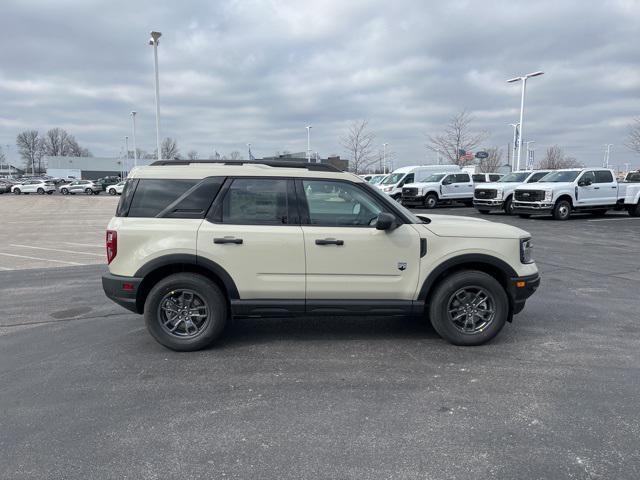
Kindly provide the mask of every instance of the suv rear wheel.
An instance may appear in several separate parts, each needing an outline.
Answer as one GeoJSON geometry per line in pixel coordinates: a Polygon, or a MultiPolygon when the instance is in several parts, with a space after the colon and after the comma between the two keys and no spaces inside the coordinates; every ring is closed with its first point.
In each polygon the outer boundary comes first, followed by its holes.
{"type": "Polygon", "coordinates": [[[500,331],[506,322],[509,310],[509,302],[505,290],[495,278],[481,271],[467,270],[458,272],[444,279],[436,288],[431,300],[429,311],[431,322],[435,330],[446,340],[452,344],[466,346],[480,345],[494,338],[500,331]]]}
{"type": "Polygon", "coordinates": [[[179,273],[168,276],[157,283],[150,291],[145,303],[144,312],[145,322],[150,333],[159,343],[173,350],[180,351],[192,351],[205,348],[221,335],[227,322],[228,313],[226,299],[217,285],[209,279],[201,275],[190,273],[179,273]]]}

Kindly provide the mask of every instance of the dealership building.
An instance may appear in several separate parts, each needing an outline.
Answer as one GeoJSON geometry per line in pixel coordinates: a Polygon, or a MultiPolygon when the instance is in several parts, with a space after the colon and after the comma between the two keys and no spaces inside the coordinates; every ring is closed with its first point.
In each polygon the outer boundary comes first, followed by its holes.
{"type": "MultiPolygon", "coordinates": [[[[114,157],[80,157],[58,156],[44,156],[44,162],[46,169],[46,173],[52,177],[63,178],[73,177],[79,179],[85,179],[94,180],[106,176],[120,176],[126,173],[133,168],[134,160],[114,157]]],[[[153,159],[138,159],[137,165],[147,165],[155,160],[153,159]]]]}

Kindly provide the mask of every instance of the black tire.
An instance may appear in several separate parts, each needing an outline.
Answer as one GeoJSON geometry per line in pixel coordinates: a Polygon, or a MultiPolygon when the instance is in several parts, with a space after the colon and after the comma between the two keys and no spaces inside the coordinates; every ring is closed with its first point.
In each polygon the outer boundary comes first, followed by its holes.
{"type": "Polygon", "coordinates": [[[505,214],[508,215],[513,215],[514,213],[514,208],[512,202],[512,196],[509,196],[505,201],[503,205],[503,209],[505,214]]]}
{"type": "Polygon", "coordinates": [[[553,210],[553,218],[557,220],[568,220],[570,216],[571,212],[571,204],[568,200],[564,199],[559,199],[556,203],[553,210]]]}
{"type": "Polygon", "coordinates": [[[465,206],[466,207],[473,207],[473,200],[469,200],[467,201],[463,201],[463,203],[465,206]]]}
{"type": "Polygon", "coordinates": [[[54,192],[50,190],[50,191],[45,192],[49,195],[53,194],[54,192]]]}
{"type": "MultiPolygon", "coordinates": [[[[226,298],[218,286],[211,280],[201,275],[192,273],[176,273],[161,280],[152,288],[147,297],[144,308],[144,317],[147,328],[153,337],[161,344],[170,349],[178,351],[194,351],[207,347],[221,335],[228,321],[228,310],[226,298]],[[187,289],[193,292],[206,307],[208,316],[200,331],[191,336],[187,336],[170,333],[167,327],[163,326],[163,314],[160,308],[163,300],[166,296],[183,289],[187,289]]],[[[187,322],[182,322],[185,326],[187,322]]]]}
{"type": "Polygon", "coordinates": [[[438,199],[437,195],[433,193],[430,193],[425,197],[424,202],[424,208],[429,209],[433,209],[437,206],[438,200],[438,199]]]}
{"type": "MultiPolygon", "coordinates": [[[[474,346],[483,344],[494,338],[504,326],[509,314],[509,300],[503,287],[496,279],[484,272],[473,270],[464,270],[451,275],[440,282],[431,296],[429,311],[429,317],[434,328],[442,338],[455,345],[466,346],[474,346]],[[475,310],[486,313],[491,309],[494,313],[488,316],[487,321],[483,322],[476,314],[472,314],[472,318],[478,317],[478,323],[485,323],[477,326],[477,331],[465,332],[463,327],[454,322],[449,310],[460,311],[465,309],[463,302],[460,307],[454,307],[455,301],[460,301],[459,297],[454,296],[464,289],[468,289],[472,292],[483,292],[487,299],[475,306],[475,310]]],[[[467,324],[468,314],[464,313],[465,328],[467,324]]],[[[472,298],[465,296],[471,302],[472,298]]]]}
{"type": "Polygon", "coordinates": [[[20,195],[21,194],[21,190],[18,188],[14,188],[13,193],[17,195],[20,195]]]}
{"type": "Polygon", "coordinates": [[[85,194],[87,195],[91,195],[93,194],[93,190],[91,188],[87,188],[86,190],[85,188],[85,194]]]}
{"type": "Polygon", "coordinates": [[[478,209],[479,213],[485,215],[486,215],[490,213],[490,210],[482,209],[478,209]]]}
{"type": "Polygon", "coordinates": [[[93,195],[99,195],[100,193],[100,191],[93,191],[93,195]]]}
{"type": "Polygon", "coordinates": [[[45,190],[42,188],[38,188],[37,191],[38,194],[43,195],[45,194],[45,190]]]}
{"type": "Polygon", "coordinates": [[[627,206],[627,211],[630,216],[635,217],[640,217],[640,201],[638,204],[628,207],[627,206]]]}
{"type": "Polygon", "coordinates": [[[69,190],[67,188],[63,188],[60,190],[61,194],[66,195],[70,194],[69,193],[69,190]]]}
{"type": "Polygon", "coordinates": [[[109,194],[113,196],[116,195],[116,190],[114,188],[110,188],[108,191],[109,194]]]}
{"type": "Polygon", "coordinates": [[[529,219],[531,216],[531,214],[518,214],[519,217],[525,219],[529,219]]]}

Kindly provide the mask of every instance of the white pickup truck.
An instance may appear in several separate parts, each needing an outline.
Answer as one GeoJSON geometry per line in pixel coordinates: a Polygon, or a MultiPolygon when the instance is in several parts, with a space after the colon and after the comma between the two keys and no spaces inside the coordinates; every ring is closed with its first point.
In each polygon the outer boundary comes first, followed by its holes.
{"type": "Polygon", "coordinates": [[[636,171],[628,172],[622,183],[625,184],[626,189],[625,194],[624,206],[629,214],[634,217],[640,217],[640,171],[636,171]]]}
{"type": "Polygon", "coordinates": [[[489,183],[485,183],[475,186],[473,201],[473,205],[481,214],[486,214],[492,211],[503,211],[509,215],[513,213],[512,208],[513,193],[516,187],[524,184],[537,182],[551,172],[548,170],[536,170],[534,171],[517,171],[509,173],[501,178],[497,182],[489,183]]]}
{"type": "Polygon", "coordinates": [[[604,214],[610,209],[621,209],[625,207],[625,201],[627,190],[627,183],[618,183],[612,170],[601,168],[582,168],[580,169],[563,169],[552,172],[537,184],[520,186],[515,189],[513,205],[514,211],[522,217],[528,217],[534,214],[551,214],[556,220],[567,220],[573,212],[590,212],[596,214],[604,214]]]}
{"type": "Polygon", "coordinates": [[[417,206],[429,209],[435,208],[441,202],[459,201],[471,206],[473,199],[474,184],[470,175],[466,172],[458,172],[456,173],[435,173],[430,175],[418,182],[403,185],[402,191],[401,204],[408,207],[417,206]]]}

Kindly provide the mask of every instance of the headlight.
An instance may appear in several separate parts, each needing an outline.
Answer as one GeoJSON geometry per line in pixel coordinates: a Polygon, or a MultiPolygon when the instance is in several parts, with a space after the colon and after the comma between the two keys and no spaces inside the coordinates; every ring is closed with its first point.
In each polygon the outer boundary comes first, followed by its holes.
{"type": "Polygon", "coordinates": [[[520,255],[521,263],[525,264],[529,264],[534,262],[533,257],[533,244],[531,238],[527,238],[523,239],[520,239],[520,255]]]}
{"type": "Polygon", "coordinates": [[[383,191],[385,192],[389,192],[393,190],[393,187],[385,187],[383,191]]]}
{"type": "Polygon", "coordinates": [[[545,194],[544,201],[547,202],[551,202],[552,200],[553,194],[552,190],[545,190],[545,194]]]}
{"type": "Polygon", "coordinates": [[[496,199],[502,199],[503,197],[503,190],[498,189],[497,191],[496,189],[496,199]]]}

